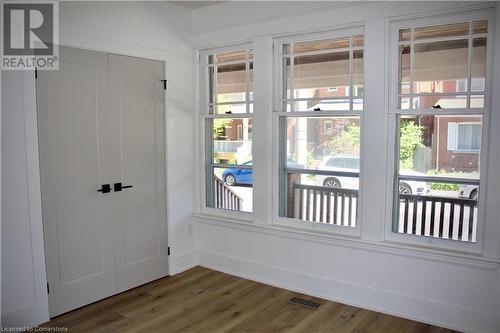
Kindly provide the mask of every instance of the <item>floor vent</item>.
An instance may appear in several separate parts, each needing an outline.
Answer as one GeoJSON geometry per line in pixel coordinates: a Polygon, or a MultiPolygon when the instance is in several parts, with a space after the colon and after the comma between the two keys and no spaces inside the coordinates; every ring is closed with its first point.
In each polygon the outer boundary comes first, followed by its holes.
{"type": "Polygon", "coordinates": [[[310,309],[314,310],[318,310],[321,304],[315,301],[309,300],[299,297],[294,297],[287,302],[290,304],[297,305],[310,309]]]}

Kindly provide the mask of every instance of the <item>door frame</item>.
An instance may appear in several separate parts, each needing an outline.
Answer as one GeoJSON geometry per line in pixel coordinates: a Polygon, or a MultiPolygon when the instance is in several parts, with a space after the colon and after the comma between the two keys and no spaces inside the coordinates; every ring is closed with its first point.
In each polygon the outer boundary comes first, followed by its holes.
{"type": "MultiPolygon", "coordinates": [[[[97,41],[98,46],[92,45],[87,41],[84,46],[76,46],[69,44],[58,44],[57,47],[64,47],[87,51],[91,51],[106,54],[111,54],[148,60],[159,61],[163,63],[164,78],[168,80],[167,61],[168,56],[167,52],[160,50],[128,45],[121,45],[117,43],[113,47],[109,47],[109,43],[97,41]]],[[[29,190],[28,195],[31,198],[42,198],[40,183],[40,170],[38,126],[38,112],[36,96],[36,81],[33,79],[33,86],[28,85],[24,95],[24,99],[28,106],[34,105],[30,113],[33,114],[33,119],[28,119],[31,123],[31,128],[35,128],[34,133],[26,133],[26,147],[27,151],[36,153],[36,159],[33,159],[30,167],[36,169],[36,174],[28,179],[28,186],[29,190]]],[[[166,224],[167,248],[172,244],[171,233],[169,229],[170,212],[169,205],[169,180],[168,165],[169,155],[167,135],[168,123],[167,114],[168,108],[167,104],[169,91],[167,86],[164,96],[164,128],[165,166],[165,198],[166,220],[163,222],[166,224]]],[[[47,272],[45,244],[43,237],[43,228],[44,224],[43,213],[40,219],[42,223],[40,230],[42,239],[41,248],[43,252],[42,263],[39,263],[45,268],[44,276],[47,282],[46,270],[47,272]]],[[[176,273],[174,269],[170,254],[167,254],[167,277],[176,273]]],[[[29,71],[30,74],[34,77],[34,71],[29,71]]],[[[47,298],[47,311],[48,309],[48,296],[47,298]]],[[[163,84],[161,81],[157,84],[163,84]]]]}

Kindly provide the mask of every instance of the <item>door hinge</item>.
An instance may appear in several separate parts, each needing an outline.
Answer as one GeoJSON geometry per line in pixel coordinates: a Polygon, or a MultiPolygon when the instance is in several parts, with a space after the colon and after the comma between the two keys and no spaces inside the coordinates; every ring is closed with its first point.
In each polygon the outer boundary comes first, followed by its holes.
{"type": "Polygon", "coordinates": [[[50,292],[49,282],[48,284],[47,282],[47,294],[51,293],[50,292]]]}
{"type": "Polygon", "coordinates": [[[37,69],[35,66],[34,73],[35,78],[36,80],[38,76],[37,73],[37,69]]]}
{"type": "Polygon", "coordinates": [[[167,255],[170,256],[170,247],[167,247],[167,255]]]}
{"type": "Polygon", "coordinates": [[[161,79],[163,80],[159,80],[163,82],[164,90],[168,89],[167,88],[167,80],[165,79],[161,79]]]}

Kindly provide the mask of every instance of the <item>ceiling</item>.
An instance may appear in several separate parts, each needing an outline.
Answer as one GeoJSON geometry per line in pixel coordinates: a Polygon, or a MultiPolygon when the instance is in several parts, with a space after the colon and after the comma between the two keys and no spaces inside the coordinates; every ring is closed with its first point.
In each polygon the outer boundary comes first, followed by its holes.
{"type": "Polygon", "coordinates": [[[221,3],[225,2],[227,1],[169,1],[171,2],[177,5],[178,5],[191,9],[196,9],[221,3]]]}

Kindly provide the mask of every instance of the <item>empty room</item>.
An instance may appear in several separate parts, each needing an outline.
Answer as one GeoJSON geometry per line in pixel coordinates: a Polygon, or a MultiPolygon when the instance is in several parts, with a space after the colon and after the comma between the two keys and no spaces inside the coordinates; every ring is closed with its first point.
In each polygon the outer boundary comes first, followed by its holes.
{"type": "Polygon", "coordinates": [[[377,333],[500,333],[500,39],[500,1],[76,1],[1,1],[1,332],[161,332],[214,333],[232,332],[377,333]]]}

